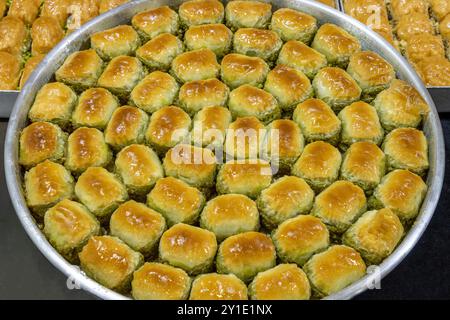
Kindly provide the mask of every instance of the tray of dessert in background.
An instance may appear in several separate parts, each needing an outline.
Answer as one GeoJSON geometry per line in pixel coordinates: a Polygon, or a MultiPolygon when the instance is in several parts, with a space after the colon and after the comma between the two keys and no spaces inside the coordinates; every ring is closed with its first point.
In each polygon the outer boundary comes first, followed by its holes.
{"type": "Polygon", "coordinates": [[[340,0],[340,8],[345,13],[367,25],[382,36],[398,50],[399,50],[414,68],[426,85],[435,102],[439,112],[450,112],[450,0],[340,0]]]}

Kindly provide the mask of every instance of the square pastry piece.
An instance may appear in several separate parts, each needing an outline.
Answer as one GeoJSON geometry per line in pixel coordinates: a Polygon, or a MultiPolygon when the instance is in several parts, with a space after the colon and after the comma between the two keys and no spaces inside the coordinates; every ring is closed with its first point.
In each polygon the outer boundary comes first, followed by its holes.
{"type": "Polygon", "coordinates": [[[0,90],[17,90],[19,83],[22,65],[22,61],[21,61],[20,57],[13,55],[9,53],[0,51],[0,90]]]}
{"type": "Polygon", "coordinates": [[[219,194],[223,194],[234,193],[243,194],[253,199],[256,199],[262,190],[266,188],[270,185],[272,178],[272,170],[269,162],[258,159],[247,159],[245,160],[236,160],[227,162],[222,165],[217,176],[216,188],[219,194]]]}
{"type": "Polygon", "coordinates": [[[427,186],[421,177],[409,171],[398,169],[387,174],[382,180],[380,184],[375,190],[373,195],[369,200],[369,208],[374,209],[380,209],[384,207],[391,209],[400,219],[403,223],[407,223],[417,216],[423,200],[427,191],[427,186]]]}
{"type": "Polygon", "coordinates": [[[90,167],[82,174],[80,176],[75,186],[75,193],[77,197],[92,213],[98,217],[101,222],[107,222],[112,212],[118,208],[121,203],[125,202],[129,198],[125,187],[115,174],[109,172],[105,169],[100,167],[90,167]]]}
{"type": "Polygon", "coordinates": [[[183,52],[183,44],[180,39],[173,35],[169,33],[161,34],[150,40],[136,50],[136,56],[148,67],[152,70],[160,69],[161,70],[167,70],[169,69],[174,58],[183,52]]]}
{"type": "Polygon", "coordinates": [[[230,112],[227,107],[212,106],[210,107],[206,107],[200,110],[195,116],[193,122],[193,128],[191,132],[193,145],[215,149],[215,153],[222,152],[224,143],[226,130],[233,119],[230,112]]]}
{"type": "Polygon", "coordinates": [[[282,8],[274,12],[271,20],[270,29],[278,33],[283,41],[297,40],[307,44],[309,44],[318,28],[316,19],[312,16],[299,11],[288,8],[282,8]]]}
{"type": "MultiPolygon", "coordinates": [[[[423,60],[433,59],[433,57],[441,57],[441,58],[445,56],[445,48],[443,40],[441,36],[437,36],[428,34],[419,34],[409,38],[406,44],[406,55],[409,61],[413,63],[418,63],[423,60]]],[[[440,34],[443,34],[442,29],[440,34]]]]}
{"type": "Polygon", "coordinates": [[[181,223],[175,225],[163,233],[159,245],[159,256],[161,260],[175,267],[181,268],[191,275],[209,272],[212,268],[217,249],[217,242],[214,233],[204,229],[181,223]]]}
{"type": "Polygon", "coordinates": [[[189,300],[248,300],[247,291],[247,287],[244,282],[243,282],[233,274],[224,274],[210,273],[197,276],[192,283],[192,288],[190,293],[189,300]]]}
{"type": "Polygon", "coordinates": [[[32,122],[43,121],[53,122],[54,123],[66,127],[70,124],[72,112],[77,102],[77,96],[71,88],[60,82],[52,82],[44,85],[38,92],[28,115],[32,122]]]}
{"type": "Polygon", "coordinates": [[[306,264],[303,268],[309,279],[314,293],[317,297],[323,297],[337,292],[358,280],[364,276],[366,272],[366,265],[358,252],[350,247],[343,245],[334,245],[325,251],[314,255],[306,264]]]}
{"type": "Polygon", "coordinates": [[[376,109],[372,106],[362,101],[357,101],[341,110],[338,116],[342,122],[341,143],[341,147],[345,148],[356,142],[365,141],[373,142],[378,145],[382,142],[384,135],[384,131],[380,123],[376,109]]]}
{"type": "Polygon", "coordinates": [[[321,53],[313,49],[300,41],[290,40],[284,44],[279,54],[277,62],[278,65],[284,65],[295,69],[304,73],[308,78],[313,79],[319,70],[327,66],[327,60],[325,56],[321,53]]]}
{"type": "Polygon", "coordinates": [[[399,127],[418,127],[429,111],[429,107],[416,89],[411,86],[407,83],[401,80],[394,80],[389,88],[379,93],[373,103],[373,104],[376,109],[383,127],[388,131],[392,130],[399,127]]]}
{"type": "Polygon", "coordinates": [[[338,112],[344,107],[360,99],[362,90],[361,89],[353,78],[346,72],[342,69],[335,67],[325,67],[317,73],[312,83],[317,98],[322,100],[331,106],[334,111],[338,112]]]}
{"type": "Polygon", "coordinates": [[[272,237],[280,260],[286,263],[295,263],[302,267],[311,256],[325,249],[329,246],[330,240],[329,232],[326,226],[319,218],[309,215],[299,215],[299,216],[286,220],[279,225],[277,229],[273,232],[272,237]]]}
{"type": "Polygon", "coordinates": [[[145,70],[139,59],[129,56],[121,55],[112,59],[108,64],[98,80],[98,86],[106,88],[119,97],[125,99],[137,84],[145,75],[145,70]]]}
{"type": "Polygon", "coordinates": [[[358,39],[337,25],[326,23],[320,27],[315,36],[311,46],[314,49],[325,55],[329,63],[329,64],[344,68],[348,65],[350,57],[355,53],[361,51],[361,45],[358,39]]]}
{"type": "Polygon", "coordinates": [[[129,106],[122,106],[115,110],[105,130],[105,141],[116,150],[119,150],[128,145],[137,143],[138,144],[144,141],[145,132],[148,122],[148,115],[142,110],[138,108],[129,106]]]}
{"type": "Polygon", "coordinates": [[[87,242],[90,237],[100,234],[100,225],[97,219],[90,213],[86,207],[79,203],[68,199],[64,199],[50,209],[46,211],[44,218],[44,232],[49,241],[56,249],[60,254],[73,263],[77,262],[78,258],[78,253],[87,242]]]}
{"type": "Polygon", "coordinates": [[[133,89],[130,96],[130,102],[134,105],[149,113],[153,113],[161,108],[172,104],[178,93],[179,87],[175,79],[167,73],[159,71],[154,71],[141,80],[133,89]]]}
{"type": "Polygon", "coordinates": [[[200,226],[213,232],[218,240],[221,241],[230,236],[244,232],[251,231],[257,231],[259,228],[259,215],[257,207],[254,201],[244,195],[236,194],[228,194],[218,196],[208,201],[203,210],[200,217],[200,226]]]}
{"type": "Polygon", "coordinates": [[[171,177],[168,177],[159,179],[147,197],[147,205],[151,208],[161,213],[165,218],[169,226],[180,223],[192,224],[196,222],[203,207],[205,202],[205,198],[199,190],[178,179],[171,177]]]}
{"type": "Polygon", "coordinates": [[[258,87],[262,86],[269,71],[269,67],[265,61],[258,57],[251,57],[241,54],[233,53],[225,56],[221,62],[221,78],[229,87],[233,89],[245,84],[252,85],[258,87]]]}
{"type": "Polygon", "coordinates": [[[385,208],[380,210],[369,211],[363,214],[354,225],[349,228],[343,236],[343,243],[358,250],[364,259],[369,264],[380,264],[385,258],[391,254],[404,235],[404,229],[399,219],[390,209],[385,208]]]}
{"type": "Polygon", "coordinates": [[[299,177],[303,178],[315,191],[319,191],[325,188],[335,181],[338,177],[340,167],[342,159],[341,154],[338,149],[334,147],[330,144],[322,141],[317,141],[307,145],[304,149],[303,152],[292,168],[292,174],[299,177]]]}
{"type": "Polygon", "coordinates": [[[263,190],[257,200],[258,208],[262,217],[263,224],[269,229],[274,228],[284,221],[300,214],[306,214],[312,209],[314,198],[314,192],[303,179],[293,176],[284,176],[277,180],[267,188],[263,190]]]}
{"type": "Polygon", "coordinates": [[[226,107],[229,94],[229,88],[222,82],[215,78],[210,79],[193,81],[184,84],[180,89],[178,100],[180,106],[190,115],[194,115],[199,111],[206,107],[215,106],[221,106],[226,107]]]}
{"type": "Polygon", "coordinates": [[[217,273],[231,274],[232,273],[246,283],[250,282],[258,273],[270,269],[276,265],[276,254],[274,245],[270,237],[262,233],[252,231],[239,234],[229,237],[222,242],[219,248],[216,260],[217,273]]]}
{"type": "Polygon", "coordinates": [[[64,199],[73,197],[74,185],[74,181],[69,171],[61,165],[48,160],[45,161],[37,165],[25,173],[24,178],[24,187],[27,204],[34,213],[42,217],[47,209],[53,206],[60,201],[64,199]]]}
{"type": "Polygon", "coordinates": [[[56,19],[52,17],[38,17],[33,23],[31,29],[31,36],[32,42],[31,49],[31,53],[33,56],[41,54],[47,54],[51,49],[57,45],[60,40],[64,37],[64,31],[56,19]]]}
{"type": "Polygon", "coordinates": [[[91,48],[95,49],[101,58],[105,60],[109,60],[120,55],[133,55],[136,50],[140,45],[140,39],[136,31],[130,25],[119,25],[119,26],[95,33],[90,38],[91,48]]]}
{"type": "Polygon", "coordinates": [[[173,106],[164,107],[152,114],[148,127],[145,134],[145,140],[157,153],[163,155],[170,148],[187,138],[191,125],[191,120],[188,114],[180,108],[173,106]]]}
{"type": "Polygon", "coordinates": [[[397,36],[400,40],[407,41],[411,37],[420,34],[428,34],[432,35],[434,32],[434,27],[432,21],[430,20],[428,12],[425,13],[413,12],[399,18],[396,25],[396,30],[397,36]]]}
{"type": "Polygon", "coordinates": [[[367,201],[363,190],[356,185],[348,181],[337,181],[321,192],[316,198],[311,214],[321,219],[331,231],[339,234],[344,232],[355,222],[360,215],[366,211],[367,207],[367,201]]]}
{"type": "Polygon", "coordinates": [[[112,154],[107,144],[106,143],[102,132],[94,128],[81,127],[71,133],[68,139],[66,160],[65,164],[68,169],[77,174],[81,173],[90,167],[95,166],[99,166],[104,167],[108,165],[112,159],[112,154]]]}
{"type": "Polygon", "coordinates": [[[132,248],[134,250],[140,252],[145,256],[155,253],[157,248],[158,242],[166,226],[165,220],[161,214],[147,207],[145,204],[131,200],[124,203],[117,208],[112,215],[110,221],[110,229],[111,235],[119,238],[132,248]]]}
{"type": "Polygon", "coordinates": [[[93,127],[102,130],[106,127],[113,113],[119,106],[118,99],[107,90],[103,88],[89,88],[80,95],[78,102],[72,115],[72,122],[74,127],[93,127]]]}
{"type": "Polygon", "coordinates": [[[309,99],[297,105],[297,106],[293,114],[293,119],[299,126],[307,142],[312,142],[320,140],[328,142],[336,145],[340,137],[341,127],[341,122],[330,107],[326,103],[319,99],[309,99]]]}
{"type": "Polygon", "coordinates": [[[183,29],[190,26],[198,25],[218,23],[222,23],[224,18],[224,9],[223,5],[220,1],[216,0],[189,0],[191,1],[186,1],[181,4],[178,11],[183,29]]]}
{"type": "Polygon", "coordinates": [[[164,176],[164,170],[158,157],[152,149],[146,146],[138,144],[133,144],[123,148],[117,155],[115,162],[115,170],[117,174],[119,174],[129,193],[135,195],[146,195],[155,184],[157,180],[164,176]]]}
{"type": "Polygon", "coordinates": [[[45,55],[43,54],[38,54],[38,55],[30,57],[25,63],[23,68],[21,78],[20,76],[19,89],[21,90],[24,86],[32,72],[35,70],[40,63],[45,57],[45,55]]]}
{"type": "Polygon", "coordinates": [[[263,156],[262,144],[263,144],[265,138],[266,132],[264,125],[255,117],[239,117],[229,125],[226,133],[226,137],[224,147],[224,152],[227,160],[232,159],[239,159],[258,158],[259,155],[263,156]]]}
{"type": "Polygon", "coordinates": [[[404,169],[409,170],[419,175],[424,175],[429,166],[428,157],[428,147],[426,138],[423,132],[414,128],[398,128],[390,132],[383,143],[383,150],[386,154],[388,170],[397,169],[404,169]]]}
{"type": "Polygon", "coordinates": [[[47,159],[54,161],[62,161],[65,154],[65,146],[67,138],[67,134],[62,131],[57,125],[47,122],[34,122],[22,130],[20,137],[19,162],[22,165],[26,167],[31,167],[47,159]]]}
{"type": "Polygon", "coordinates": [[[221,24],[209,24],[205,25],[191,26],[185,33],[184,38],[184,42],[188,50],[195,50],[205,48],[212,50],[218,57],[221,57],[228,53],[231,47],[233,34],[225,25],[221,24]]]}
{"type": "Polygon", "coordinates": [[[434,57],[420,61],[417,65],[418,72],[423,80],[427,86],[450,86],[450,62],[447,58],[443,57],[434,57]]]}
{"type": "Polygon", "coordinates": [[[40,1],[18,0],[11,0],[9,4],[8,16],[14,17],[20,19],[27,25],[31,25],[38,15],[39,11],[40,1]]]}
{"type": "Polygon", "coordinates": [[[191,285],[191,279],[185,271],[179,268],[176,268],[166,264],[151,262],[147,262],[140,268],[134,272],[132,283],[131,282],[132,289],[131,293],[134,299],[139,300],[183,300],[188,298],[191,285]]]}
{"type": "Polygon", "coordinates": [[[429,9],[429,1],[423,0],[391,0],[391,5],[390,7],[392,15],[395,20],[399,20],[403,16],[413,13],[420,13],[427,14],[429,9]]]}
{"type": "MultiPolygon", "coordinates": [[[[69,13],[67,7],[68,3],[66,1],[56,0],[47,0],[42,2],[42,4],[40,12],[40,16],[52,17],[56,19],[61,26],[62,27],[66,26],[66,21],[69,13]]],[[[104,2],[105,0],[101,1],[104,2]]]]}
{"type": "Polygon", "coordinates": [[[164,33],[175,34],[175,36],[178,32],[179,26],[179,21],[178,14],[167,6],[162,6],[157,8],[156,8],[136,14],[131,21],[132,25],[143,39],[148,40],[154,38],[159,35],[164,33]]]}
{"type": "Polygon", "coordinates": [[[219,75],[220,67],[218,63],[214,52],[209,49],[198,49],[180,54],[172,61],[171,72],[176,78],[178,80],[183,83],[186,82],[198,80],[203,80],[211,78],[215,78],[219,75]]]}
{"type": "Polygon", "coordinates": [[[29,48],[30,42],[30,38],[29,33],[25,25],[21,19],[8,15],[0,20],[0,52],[9,53],[13,55],[20,55],[26,52],[29,48]]]}
{"type": "Polygon", "coordinates": [[[129,290],[131,281],[133,276],[133,272],[143,264],[143,256],[139,253],[134,251],[118,238],[110,236],[96,236],[90,238],[79,255],[82,270],[90,277],[106,287],[119,292],[125,292],[129,290]]]}
{"type": "Polygon", "coordinates": [[[370,192],[381,182],[381,178],[385,175],[386,167],[386,158],[384,154],[378,146],[371,142],[356,142],[349,147],[344,155],[340,175],[341,179],[347,180],[357,185],[366,192],[370,192]]]}
{"type": "Polygon", "coordinates": [[[94,49],[89,49],[82,51],[74,52],[67,57],[63,64],[55,73],[56,80],[73,87],[77,92],[95,86],[99,77],[103,70],[103,62],[94,49]]]}
{"type": "Polygon", "coordinates": [[[259,57],[265,60],[272,61],[276,60],[278,53],[280,50],[282,45],[282,41],[276,32],[270,30],[251,28],[241,28],[234,33],[233,46],[235,52],[246,55],[259,57]]]}
{"type": "Polygon", "coordinates": [[[269,23],[272,13],[272,7],[270,3],[248,0],[250,1],[240,1],[230,1],[226,6],[225,11],[226,23],[234,30],[241,28],[260,28],[262,29],[267,27],[269,23]]]}
{"type": "Polygon", "coordinates": [[[253,280],[249,286],[250,296],[251,300],[307,300],[310,298],[311,290],[308,279],[304,271],[294,264],[281,264],[273,268],[259,273],[253,280]]]}

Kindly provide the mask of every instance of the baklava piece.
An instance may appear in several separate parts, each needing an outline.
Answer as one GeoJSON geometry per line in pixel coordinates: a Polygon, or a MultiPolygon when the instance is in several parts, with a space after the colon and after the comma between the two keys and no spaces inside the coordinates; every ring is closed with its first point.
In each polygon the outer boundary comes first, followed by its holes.
{"type": "Polygon", "coordinates": [[[120,98],[125,98],[130,94],[132,90],[145,75],[145,70],[140,60],[135,57],[121,55],[114,58],[110,61],[101,75],[98,79],[98,86],[103,87],[115,94],[120,98]]]}
{"type": "Polygon", "coordinates": [[[320,27],[315,36],[311,46],[314,49],[325,55],[329,64],[344,68],[348,65],[350,57],[355,53],[361,51],[361,45],[358,39],[337,25],[326,23],[320,27]]]}
{"type": "Polygon", "coordinates": [[[342,69],[334,67],[325,67],[318,72],[313,81],[312,84],[315,91],[316,97],[322,100],[331,106],[334,111],[338,112],[344,107],[360,99],[362,90],[357,83],[347,72],[342,69]]]}
{"type": "Polygon", "coordinates": [[[103,62],[94,49],[89,49],[87,50],[74,52],[67,57],[63,64],[55,73],[56,80],[73,87],[77,91],[81,91],[92,87],[96,85],[97,81],[101,74],[103,69],[103,62]]]}
{"type": "Polygon", "coordinates": [[[34,122],[22,130],[20,137],[19,163],[27,168],[35,165],[47,159],[59,162],[63,160],[65,153],[65,146],[67,138],[67,134],[62,131],[57,125],[47,122],[34,122]]]}
{"type": "Polygon", "coordinates": [[[441,37],[428,34],[419,34],[409,38],[406,44],[406,55],[409,61],[413,63],[419,63],[424,60],[435,59],[433,58],[439,57],[441,58],[445,56],[445,49],[443,41],[441,37]]]}
{"type": "Polygon", "coordinates": [[[140,39],[136,31],[130,25],[119,25],[119,26],[109,29],[97,32],[90,36],[90,40],[91,48],[95,49],[100,57],[105,60],[109,60],[115,57],[123,55],[133,55],[138,47],[140,46],[140,39]]]}
{"type": "Polygon", "coordinates": [[[45,84],[38,92],[31,108],[28,114],[29,118],[32,122],[45,121],[51,122],[62,126],[63,127],[67,127],[70,125],[72,112],[77,102],[77,96],[71,88],[62,83],[56,82],[45,84]]]}
{"type": "Polygon", "coordinates": [[[385,175],[386,167],[386,158],[384,154],[378,146],[371,142],[356,142],[349,147],[344,155],[340,175],[342,179],[347,180],[357,185],[365,191],[369,192],[375,188],[381,181],[381,178],[385,175]]]}
{"type": "Polygon", "coordinates": [[[364,276],[366,272],[366,265],[358,252],[352,248],[342,245],[334,245],[324,252],[314,255],[305,265],[303,269],[308,277],[315,295],[319,297],[330,295],[343,289],[349,285],[355,282],[364,276]]]}
{"type": "Polygon", "coordinates": [[[38,54],[28,59],[25,64],[24,67],[21,77],[20,76],[19,89],[21,90],[24,86],[28,79],[31,74],[36,68],[44,58],[46,56],[43,54],[38,54]]]}
{"type": "Polygon", "coordinates": [[[167,70],[169,69],[174,58],[183,52],[183,44],[180,39],[173,35],[168,33],[164,33],[157,36],[147,42],[136,50],[136,56],[148,67],[152,70],[167,70]]]}
{"type": "Polygon", "coordinates": [[[417,90],[404,81],[395,79],[392,83],[390,87],[378,94],[373,104],[379,116],[383,128],[390,131],[398,127],[418,127],[428,112],[429,108],[428,106],[417,90]]]}
{"type": "Polygon", "coordinates": [[[441,21],[446,16],[450,13],[450,2],[447,0],[429,0],[430,4],[433,14],[436,19],[436,20],[441,21]]]}
{"type": "Polygon", "coordinates": [[[224,6],[220,1],[216,0],[189,0],[191,1],[186,1],[181,4],[178,11],[180,17],[181,23],[184,28],[197,25],[209,24],[222,23],[224,18],[224,6]]]}
{"type": "Polygon", "coordinates": [[[209,107],[205,107],[196,114],[193,121],[193,128],[191,133],[193,144],[200,147],[207,147],[217,151],[216,153],[222,151],[225,138],[226,130],[229,126],[232,120],[231,112],[225,107],[211,106],[209,107]]]}
{"type": "Polygon", "coordinates": [[[27,51],[30,43],[29,33],[24,23],[19,19],[11,16],[7,16],[0,19],[0,51],[4,53],[9,53],[13,55],[21,55],[27,51]]]}
{"type": "Polygon", "coordinates": [[[225,56],[221,62],[221,78],[229,87],[233,89],[245,84],[252,85],[258,87],[262,87],[263,84],[269,71],[269,67],[265,61],[258,57],[251,57],[241,54],[233,53],[225,56]]]}
{"type": "Polygon", "coordinates": [[[424,175],[429,167],[428,156],[428,149],[427,140],[423,132],[414,128],[399,128],[390,132],[383,143],[383,150],[386,155],[388,170],[399,169],[405,169],[413,172],[419,175],[424,175]]]}
{"type": "Polygon", "coordinates": [[[219,74],[220,70],[220,66],[217,61],[216,56],[210,49],[199,49],[180,54],[172,61],[171,71],[176,78],[182,83],[192,81],[209,79],[210,78],[216,78],[219,74]]]}
{"type": "Polygon", "coordinates": [[[143,143],[145,138],[145,132],[148,122],[148,115],[141,109],[129,106],[123,106],[118,108],[114,111],[108,124],[105,130],[105,141],[116,150],[119,150],[131,144],[136,144],[143,143]]]}
{"type": "Polygon", "coordinates": [[[25,173],[24,178],[24,185],[26,201],[29,208],[36,214],[42,217],[47,209],[53,206],[62,200],[67,198],[69,199],[73,198],[74,186],[74,181],[69,171],[61,165],[48,160],[43,161],[25,173]]]}
{"type": "Polygon", "coordinates": [[[181,268],[191,275],[196,275],[210,271],[212,268],[217,249],[217,242],[214,233],[200,228],[185,224],[181,223],[175,225],[163,233],[159,245],[159,256],[161,260],[173,266],[181,268]]]}
{"type": "Polygon", "coordinates": [[[117,154],[115,162],[115,170],[117,174],[119,174],[129,193],[135,195],[146,195],[155,184],[157,180],[164,176],[164,171],[161,163],[157,155],[153,150],[146,146],[138,144],[133,144],[124,148],[117,154]]]}
{"type": "Polygon", "coordinates": [[[87,242],[90,237],[100,234],[100,225],[98,221],[88,210],[85,206],[77,202],[68,199],[64,199],[45,212],[44,221],[44,227],[43,231],[51,244],[58,252],[71,262],[76,262],[78,259],[78,253],[87,242]]]}
{"type": "Polygon", "coordinates": [[[167,73],[159,71],[154,71],[141,80],[134,88],[131,92],[130,97],[131,103],[136,106],[149,113],[152,113],[162,108],[162,107],[171,105],[174,101],[177,95],[179,88],[179,86],[174,78],[167,73]]]}
{"type": "Polygon", "coordinates": [[[243,281],[247,283],[251,281],[258,273],[270,269],[276,265],[276,255],[275,248],[270,237],[262,233],[251,231],[235,235],[228,238],[223,241],[219,248],[216,261],[217,272],[227,274],[231,273],[235,275],[243,281]]]}
{"type": "Polygon", "coordinates": [[[359,251],[361,255],[368,264],[380,264],[385,258],[391,254],[403,236],[404,229],[399,219],[390,209],[384,208],[385,209],[369,211],[363,214],[354,225],[351,226],[343,236],[343,243],[359,251]]]}
{"type": "Polygon", "coordinates": [[[203,207],[205,202],[205,198],[199,190],[178,179],[171,177],[168,177],[159,179],[147,197],[147,205],[151,208],[161,213],[165,218],[169,226],[180,223],[192,224],[196,222],[203,207]]]}
{"type": "Polygon", "coordinates": [[[281,111],[277,101],[273,95],[266,91],[247,84],[239,87],[231,91],[228,104],[231,113],[234,119],[242,117],[255,117],[264,123],[270,122],[281,117],[281,111]]]}
{"type": "Polygon", "coordinates": [[[247,300],[247,286],[238,278],[232,274],[224,274],[211,273],[200,275],[194,279],[189,298],[191,300],[247,300]]]}
{"type": "Polygon", "coordinates": [[[221,106],[225,107],[227,104],[229,93],[229,88],[223,83],[217,79],[213,78],[212,79],[192,81],[184,84],[180,89],[178,100],[180,106],[190,115],[194,115],[203,108],[213,106],[221,106]]]}
{"type": "Polygon", "coordinates": [[[401,16],[397,23],[396,28],[397,37],[401,40],[406,41],[411,37],[415,35],[422,34],[428,34],[432,35],[434,32],[434,28],[432,22],[429,17],[427,13],[422,13],[414,12],[407,15],[401,16]]]}
{"type": "Polygon", "coordinates": [[[137,31],[142,38],[146,40],[152,39],[161,34],[165,33],[174,34],[176,35],[178,33],[179,25],[179,21],[178,14],[167,6],[163,6],[139,13],[134,16],[131,21],[132,25],[137,31]]]}
{"type": "Polygon", "coordinates": [[[369,201],[369,208],[374,209],[389,208],[398,216],[403,223],[406,223],[410,221],[418,215],[420,207],[427,191],[427,186],[421,177],[409,171],[400,169],[391,172],[384,177],[379,185],[375,190],[373,196],[369,201]]]}
{"type": "Polygon", "coordinates": [[[116,210],[121,203],[125,202],[128,198],[127,191],[125,187],[115,174],[109,172],[105,169],[100,167],[90,167],[82,174],[80,176],[75,186],[75,193],[78,199],[102,222],[107,222],[112,212],[116,210]]]}
{"type": "Polygon", "coordinates": [[[209,49],[215,53],[218,57],[222,57],[229,52],[232,44],[232,39],[233,35],[230,29],[228,29],[225,25],[221,24],[209,24],[205,25],[191,26],[185,33],[184,38],[184,42],[188,50],[195,50],[204,48],[209,49]]]}
{"type": "Polygon", "coordinates": [[[244,195],[238,194],[227,194],[218,196],[208,201],[203,210],[200,217],[200,226],[205,229],[212,231],[216,236],[217,240],[221,241],[233,235],[250,231],[257,231],[259,227],[259,215],[257,207],[254,201],[244,195]]]}
{"type": "Polygon", "coordinates": [[[235,32],[233,40],[233,47],[235,52],[241,54],[259,57],[267,61],[275,61],[282,46],[282,41],[276,32],[270,30],[251,28],[241,28],[235,32]]]}
{"type": "Polygon", "coordinates": [[[155,151],[159,154],[164,154],[169,148],[173,147],[185,139],[189,133],[191,125],[191,120],[188,114],[178,107],[172,106],[164,107],[152,114],[147,130],[145,134],[145,139],[148,144],[152,146],[155,151]]]}
{"type": "Polygon", "coordinates": [[[444,57],[433,57],[422,61],[417,65],[418,69],[418,73],[421,75],[422,79],[427,86],[450,86],[450,61],[444,57]]]}
{"type": "Polygon", "coordinates": [[[253,280],[249,287],[249,295],[252,300],[309,300],[311,293],[311,288],[307,277],[303,270],[294,264],[281,264],[273,268],[259,273],[253,280]]]}
{"type": "Polygon", "coordinates": [[[69,15],[66,24],[66,29],[69,34],[75,31],[80,28],[84,24],[90,20],[98,16],[99,14],[99,0],[72,0],[68,2],[67,12],[69,15]]]}
{"type": "Polygon", "coordinates": [[[264,125],[255,117],[240,117],[233,121],[229,126],[226,132],[226,135],[224,147],[224,151],[228,159],[229,157],[238,159],[257,158],[260,153],[262,144],[266,133],[264,125]]]}
{"type": "Polygon", "coordinates": [[[165,220],[161,214],[147,207],[145,204],[131,200],[124,203],[117,208],[112,215],[110,221],[110,234],[119,238],[134,250],[141,253],[145,256],[148,256],[156,252],[158,242],[164,231],[166,226],[165,220]]]}
{"type": "Polygon", "coordinates": [[[164,264],[152,262],[147,262],[140,268],[134,272],[132,283],[131,282],[132,289],[131,293],[134,299],[139,300],[184,300],[188,298],[191,285],[191,279],[187,273],[184,270],[164,264]]]}
{"type": "Polygon", "coordinates": [[[305,147],[301,155],[292,168],[292,174],[299,177],[303,178],[315,191],[319,191],[325,188],[334,182],[338,177],[340,167],[342,159],[341,154],[338,149],[334,147],[330,144],[322,141],[317,141],[309,144],[305,147]]]}
{"type": "Polygon", "coordinates": [[[300,266],[304,265],[309,258],[316,253],[324,250],[329,246],[330,240],[329,232],[326,226],[319,218],[309,215],[301,215],[282,222],[274,232],[272,236],[277,252],[278,256],[283,263],[295,263],[300,266]]]}
{"type": "Polygon", "coordinates": [[[70,4],[70,1],[64,0],[46,0],[42,2],[40,17],[51,17],[57,20],[61,27],[65,27],[67,18],[68,18],[69,12],[68,8],[70,4]]]}
{"type": "Polygon", "coordinates": [[[298,103],[300,103],[313,96],[313,89],[310,81],[304,73],[293,68],[281,65],[278,65],[268,73],[264,88],[267,91],[273,95],[278,101],[282,110],[285,112],[292,112],[298,103]]]}
{"type": "Polygon", "coordinates": [[[341,122],[330,107],[326,103],[319,99],[308,99],[297,106],[293,114],[293,119],[299,126],[307,142],[312,142],[320,140],[334,144],[336,144],[339,139],[341,130],[341,122]]]}
{"type": "Polygon", "coordinates": [[[8,16],[20,19],[27,25],[31,25],[37,17],[39,13],[39,8],[42,1],[30,0],[11,0],[9,4],[8,16]]]}
{"type": "Polygon", "coordinates": [[[227,25],[234,30],[241,28],[260,28],[262,29],[267,27],[269,23],[272,13],[272,4],[263,2],[250,0],[248,1],[238,1],[229,1],[225,9],[225,16],[227,25]]]}
{"type": "Polygon", "coordinates": [[[102,14],[117,7],[129,2],[131,0],[99,0],[99,14],[102,14]]]}
{"type": "Polygon", "coordinates": [[[64,37],[64,31],[56,19],[51,17],[40,17],[34,21],[31,30],[31,35],[32,41],[31,52],[33,56],[40,54],[47,54],[64,37]]]}
{"type": "Polygon", "coordinates": [[[93,128],[81,127],[72,132],[69,136],[67,144],[67,152],[65,165],[70,170],[76,174],[81,173],[90,167],[96,166],[101,167],[105,167],[112,161],[112,153],[105,141],[104,135],[100,130],[93,128]]]}
{"type": "Polygon", "coordinates": [[[380,123],[376,109],[372,106],[362,101],[357,101],[341,110],[338,116],[342,123],[341,140],[341,147],[346,148],[356,142],[367,141],[372,142],[378,145],[382,142],[384,135],[384,131],[380,123]]]}
{"type": "Polygon", "coordinates": [[[110,289],[121,292],[126,292],[129,290],[131,281],[133,276],[133,272],[143,264],[143,256],[139,253],[134,251],[118,238],[110,236],[95,236],[90,238],[88,242],[79,254],[79,257],[82,270],[91,278],[110,289]]]}
{"type": "Polygon", "coordinates": [[[274,12],[271,20],[270,29],[278,33],[280,37],[283,41],[297,40],[307,44],[311,42],[318,28],[316,18],[310,15],[288,8],[282,8],[274,12]]]}
{"type": "Polygon", "coordinates": [[[429,5],[427,0],[390,0],[390,5],[391,13],[394,19],[398,20],[402,17],[415,13],[428,14],[429,5]]]}
{"type": "Polygon", "coordinates": [[[307,214],[312,209],[314,198],[314,192],[303,179],[293,176],[284,176],[277,180],[267,188],[263,190],[257,200],[257,204],[261,215],[263,224],[269,229],[273,229],[274,228],[286,220],[301,214],[307,214]]]}
{"type": "Polygon", "coordinates": [[[217,176],[216,188],[219,194],[223,194],[234,193],[243,194],[253,199],[257,198],[261,191],[269,186],[272,180],[272,170],[270,164],[264,160],[256,159],[248,159],[246,160],[236,160],[227,162],[222,165],[217,176]]]}

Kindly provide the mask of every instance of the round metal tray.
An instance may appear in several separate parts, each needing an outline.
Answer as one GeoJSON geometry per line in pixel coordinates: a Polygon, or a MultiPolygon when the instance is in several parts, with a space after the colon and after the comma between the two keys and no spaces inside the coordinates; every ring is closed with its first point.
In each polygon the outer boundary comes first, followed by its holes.
{"type": "MultiPolygon", "coordinates": [[[[27,206],[23,195],[21,170],[18,161],[18,141],[20,131],[27,125],[27,114],[37,92],[43,85],[52,79],[54,73],[70,53],[84,48],[88,45],[89,36],[95,32],[121,24],[128,23],[133,15],[145,10],[163,5],[178,7],[182,0],[139,0],[124,5],[108,12],[92,20],[58,44],[44,59],[40,65],[33,73],[18,98],[10,118],[5,145],[5,171],[8,189],[15,209],[24,228],[37,247],[50,262],[84,289],[96,296],[105,299],[126,299],[127,297],[106,288],[86,276],[77,268],[69,263],[52,247],[36,224],[27,206]]],[[[321,24],[327,22],[339,25],[360,39],[363,49],[377,52],[393,65],[399,78],[408,82],[416,88],[430,106],[431,111],[424,124],[424,130],[429,143],[429,152],[430,168],[427,181],[428,191],[416,221],[396,250],[377,268],[358,281],[344,289],[326,298],[329,299],[348,299],[370,288],[400,263],[418,241],[432,217],[440,195],[444,175],[445,157],[443,133],[436,108],[428,92],[415,72],[401,55],[382,38],[365,26],[352,18],[320,3],[304,0],[277,0],[272,2],[274,9],[282,7],[293,8],[315,16],[321,24]]]]}

